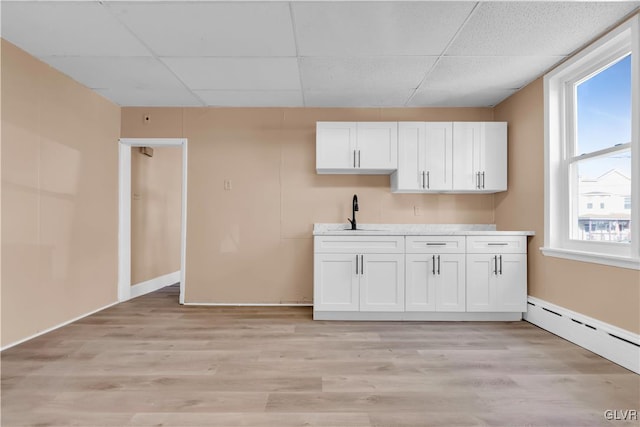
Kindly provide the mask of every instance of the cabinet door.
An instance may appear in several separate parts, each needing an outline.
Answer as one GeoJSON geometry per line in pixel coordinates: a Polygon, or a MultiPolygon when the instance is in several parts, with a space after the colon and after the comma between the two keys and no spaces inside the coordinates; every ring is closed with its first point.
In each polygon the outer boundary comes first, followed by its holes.
{"type": "Polygon", "coordinates": [[[481,159],[480,172],[483,173],[481,186],[483,191],[506,191],[507,187],[507,122],[483,122],[481,159]]]}
{"type": "Polygon", "coordinates": [[[404,311],[405,306],[404,301],[404,290],[405,286],[404,277],[404,255],[392,254],[365,254],[362,256],[363,262],[360,278],[360,311],[404,311]]]}
{"type": "Polygon", "coordinates": [[[397,122],[359,122],[357,125],[357,164],[359,169],[368,170],[383,170],[392,171],[397,169],[398,162],[397,158],[398,150],[398,131],[397,122]]]}
{"type": "MultiPolygon", "coordinates": [[[[422,170],[426,176],[420,178],[423,180],[423,188],[430,190],[451,190],[453,187],[452,157],[453,131],[453,124],[450,122],[428,122],[425,128],[425,148],[424,157],[425,165],[422,170]]],[[[424,154],[419,152],[420,155],[424,154]]]]}
{"type": "Polygon", "coordinates": [[[466,257],[466,306],[468,312],[493,311],[497,308],[495,291],[496,283],[496,264],[495,255],[485,254],[468,254],[466,257]]]}
{"type": "Polygon", "coordinates": [[[415,190],[422,190],[422,173],[425,167],[424,162],[426,157],[425,152],[425,122],[400,122],[398,125],[398,168],[392,177],[392,191],[415,190]]]}
{"type": "Polygon", "coordinates": [[[356,258],[360,255],[352,254],[315,254],[314,265],[314,310],[321,311],[359,311],[359,277],[356,270],[356,258]]]}
{"type": "Polygon", "coordinates": [[[453,189],[458,190],[478,190],[481,155],[481,132],[482,124],[479,122],[453,122],[453,189]]]}
{"type": "Polygon", "coordinates": [[[440,254],[436,256],[436,266],[437,278],[435,291],[436,301],[436,311],[462,312],[466,311],[465,254],[440,254]]]}
{"type": "Polygon", "coordinates": [[[435,259],[436,255],[422,254],[407,254],[405,262],[406,268],[405,293],[405,311],[436,311],[435,295],[436,283],[438,279],[435,268],[435,259]]]}
{"type": "Polygon", "coordinates": [[[496,291],[497,299],[497,306],[495,311],[514,312],[523,312],[527,311],[527,273],[526,254],[500,254],[498,262],[498,270],[496,291]]]}
{"type": "Polygon", "coordinates": [[[316,129],[316,167],[318,173],[326,173],[335,170],[354,169],[356,158],[356,122],[318,122],[316,129]]]}
{"type": "Polygon", "coordinates": [[[467,311],[516,312],[525,312],[527,307],[526,254],[468,254],[467,259],[467,311]]]}

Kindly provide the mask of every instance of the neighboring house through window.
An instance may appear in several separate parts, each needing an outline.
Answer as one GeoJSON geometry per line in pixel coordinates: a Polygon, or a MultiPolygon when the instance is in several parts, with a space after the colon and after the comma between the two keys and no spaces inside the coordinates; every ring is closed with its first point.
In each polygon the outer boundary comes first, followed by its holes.
{"type": "Polygon", "coordinates": [[[640,216],[635,201],[639,200],[640,152],[639,134],[640,120],[640,68],[639,35],[640,17],[636,15],[546,75],[544,80],[545,102],[545,246],[542,251],[546,255],[631,268],[640,269],[640,216]]]}

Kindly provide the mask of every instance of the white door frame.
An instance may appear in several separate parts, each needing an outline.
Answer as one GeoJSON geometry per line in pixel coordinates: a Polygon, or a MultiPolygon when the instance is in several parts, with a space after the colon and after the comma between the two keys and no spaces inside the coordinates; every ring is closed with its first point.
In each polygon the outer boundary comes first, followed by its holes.
{"type": "Polygon", "coordinates": [[[181,236],[180,291],[179,302],[184,305],[185,289],[186,247],[187,208],[187,138],[119,138],[119,218],[118,251],[118,300],[122,302],[131,299],[131,151],[132,147],[165,147],[170,146],[182,148],[182,159],[181,236]]]}

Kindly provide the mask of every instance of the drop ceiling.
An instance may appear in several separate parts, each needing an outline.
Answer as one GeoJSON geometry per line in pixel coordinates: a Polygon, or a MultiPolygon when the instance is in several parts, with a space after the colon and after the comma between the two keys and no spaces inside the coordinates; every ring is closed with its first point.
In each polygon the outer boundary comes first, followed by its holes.
{"type": "Polygon", "coordinates": [[[424,1],[398,2],[326,1],[255,2],[233,1],[86,1],[1,1],[2,37],[121,106],[335,107],[493,106],[511,95],[638,8],[640,2],[494,2],[424,1]]]}

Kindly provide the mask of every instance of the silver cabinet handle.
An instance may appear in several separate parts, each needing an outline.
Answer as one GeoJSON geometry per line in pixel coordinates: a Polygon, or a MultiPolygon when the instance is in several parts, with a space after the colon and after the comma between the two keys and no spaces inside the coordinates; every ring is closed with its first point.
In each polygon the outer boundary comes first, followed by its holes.
{"type": "Polygon", "coordinates": [[[356,255],[356,275],[360,274],[359,273],[359,255],[356,255]]]}
{"type": "Polygon", "coordinates": [[[502,269],[502,255],[499,256],[499,262],[500,260],[499,265],[500,265],[499,270],[499,274],[501,275],[503,274],[502,269]]]}
{"type": "Polygon", "coordinates": [[[482,187],[484,190],[485,186],[485,172],[483,171],[481,175],[482,175],[482,187]]]}
{"type": "Polygon", "coordinates": [[[440,272],[440,255],[438,255],[438,275],[442,274],[440,272]]]}
{"type": "Polygon", "coordinates": [[[361,258],[361,262],[360,265],[361,271],[361,275],[364,275],[364,261],[363,257],[365,256],[361,255],[360,254],[361,258]]]}
{"type": "Polygon", "coordinates": [[[505,246],[509,244],[508,242],[490,242],[486,244],[489,246],[505,246]]]}
{"type": "Polygon", "coordinates": [[[356,168],[356,150],[353,150],[353,167],[356,168]]]}
{"type": "Polygon", "coordinates": [[[422,187],[424,190],[425,186],[425,173],[426,172],[422,171],[422,187]]]}
{"type": "Polygon", "coordinates": [[[476,188],[479,189],[480,189],[480,172],[477,172],[476,175],[476,188]]]}
{"type": "Polygon", "coordinates": [[[436,274],[435,267],[435,255],[432,255],[432,274],[434,275],[436,274]]]}
{"type": "Polygon", "coordinates": [[[358,150],[358,166],[360,169],[361,165],[361,152],[362,151],[358,150]]]}
{"type": "Polygon", "coordinates": [[[497,256],[495,256],[493,257],[494,265],[494,272],[493,270],[494,275],[497,275],[498,274],[497,265],[497,256]]]}
{"type": "Polygon", "coordinates": [[[444,246],[447,244],[444,242],[429,242],[425,244],[428,246],[444,246]]]}
{"type": "Polygon", "coordinates": [[[429,177],[430,172],[428,171],[426,172],[427,182],[427,189],[431,188],[430,187],[430,175],[429,177]]]}

